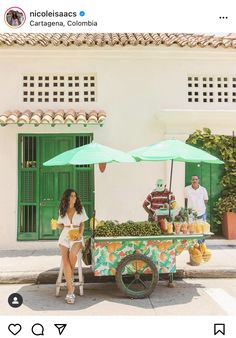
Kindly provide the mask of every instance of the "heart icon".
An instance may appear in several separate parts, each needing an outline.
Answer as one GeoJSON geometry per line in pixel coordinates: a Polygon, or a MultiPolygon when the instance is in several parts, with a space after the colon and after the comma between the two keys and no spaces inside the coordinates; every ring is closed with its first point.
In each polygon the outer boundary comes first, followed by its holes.
{"type": "Polygon", "coordinates": [[[11,324],[8,326],[8,330],[14,335],[17,335],[21,330],[22,328],[20,324],[11,324]]]}

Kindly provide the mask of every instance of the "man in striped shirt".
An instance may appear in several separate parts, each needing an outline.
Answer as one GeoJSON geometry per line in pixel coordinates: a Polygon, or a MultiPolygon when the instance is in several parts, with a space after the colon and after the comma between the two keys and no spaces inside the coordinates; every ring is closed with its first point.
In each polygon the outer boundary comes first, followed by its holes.
{"type": "MultiPolygon", "coordinates": [[[[148,220],[151,221],[156,220],[154,216],[155,216],[155,211],[166,206],[163,205],[171,203],[169,204],[171,205],[175,200],[175,199],[174,195],[170,192],[168,190],[164,184],[164,180],[162,179],[158,179],[156,184],[156,188],[150,193],[148,195],[143,203],[143,207],[144,209],[148,214],[148,220]]],[[[158,216],[158,220],[165,217],[166,216],[158,216]]]]}

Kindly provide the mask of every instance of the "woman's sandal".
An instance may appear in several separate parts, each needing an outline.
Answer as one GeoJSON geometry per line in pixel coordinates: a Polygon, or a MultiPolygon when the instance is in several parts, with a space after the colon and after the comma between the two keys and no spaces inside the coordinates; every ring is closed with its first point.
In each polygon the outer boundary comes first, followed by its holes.
{"type": "Polygon", "coordinates": [[[74,304],[76,296],[75,295],[74,293],[75,289],[74,284],[72,281],[73,288],[73,292],[69,294],[69,293],[66,295],[65,300],[67,304],[74,304]]]}
{"type": "Polygon", "coordinates": [[[75,300],[75,296],[76,297],[74,293],[70,294],[67,294],[65,298],[66,303],[69,304],[74,304],[75,300]]]}

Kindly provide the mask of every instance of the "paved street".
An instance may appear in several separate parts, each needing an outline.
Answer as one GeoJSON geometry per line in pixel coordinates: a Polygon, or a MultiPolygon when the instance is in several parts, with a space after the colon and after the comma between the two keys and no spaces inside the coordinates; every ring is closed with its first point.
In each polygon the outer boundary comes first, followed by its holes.
{"type": "Polygon", "coordinates": [[[166,286],[166,281],[160,281],[157,287],[153,293],[149,298],[141,300],[134,300],[123,297],[114,283],[93,283],[85,285],[85,294],[82,298],[78,296],[74,305],[69,305],[64,303],[65,290],[62,290],[60,298],[54,297],[55,287],[53,284],[47,285],[34,285],[26,284],[22,285],[16,284],[0,285],[0,307],[2,315],[155,315],[236,315],[236,279],[187,279],[176,281],[176,287],[171,289],[166,286]],[[18,308],[11,308],[7,301],[9,294],[17,292],[23,296],[24,304],[18,308]]]}

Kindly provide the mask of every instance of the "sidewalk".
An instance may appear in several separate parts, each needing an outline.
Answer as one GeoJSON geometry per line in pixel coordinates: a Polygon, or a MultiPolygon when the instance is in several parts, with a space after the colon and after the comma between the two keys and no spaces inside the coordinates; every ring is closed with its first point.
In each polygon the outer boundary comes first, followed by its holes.
{"type": "MultiPolygon", "coordinates": [[[[31,283],[39,283],[46,284],[55,283],[58,274],[60,262],[60,256],[57,249],[47,250],[0,250],[0,284],[31,283]]],[[[184,251],[181,255],[177,257],[177,271],[174,278],[236,278],[236,240],[214,239],[206,240],[207,246],[212,252],[212,257],[210,261],[199,266],[192,266],[188,264],[189,260],[189,256],[188,251],[184,251]]],[[[90,267],[83,267],[85,283],[107,281],[115,280],[111,277],[94,277],[93,273],[90,267]]]]}

